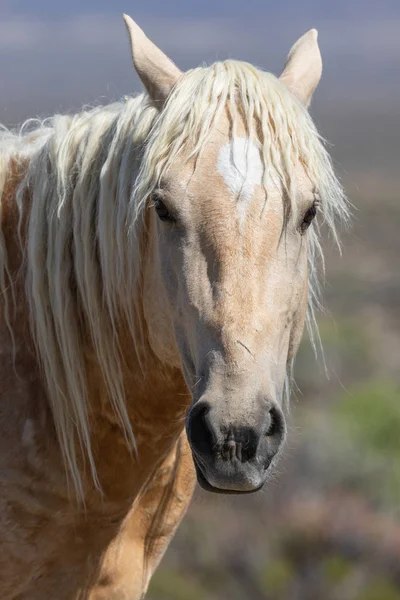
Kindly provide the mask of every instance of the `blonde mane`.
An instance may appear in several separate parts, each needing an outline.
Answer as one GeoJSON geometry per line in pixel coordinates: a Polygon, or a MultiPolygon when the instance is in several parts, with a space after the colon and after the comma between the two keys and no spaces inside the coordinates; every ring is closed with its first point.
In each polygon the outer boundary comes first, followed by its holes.
{"type": "MultiPolygon", "coordinates": [[[[140,241],[143,219],[149,196],[178,156],[195,159],[205,149],[210,129],[227,106],[230,110],[233,136],[239,119],[245,122],[249,135],[258,145],[263,163],[266,183],[269,167],[275,169],[286,192],[288,209],[296,212],[296,187],[295,166],[301,160],[320,198],[322,218],[337,240],[336,221],[348,219],[348,211],[343,191],[334,174],[329,156],[307,111],[275,76],[242,62],[228,61],[188,72],[179,80],[160,113],[145,95],[107,106],[84,111],[74,116],[55,116],[43,122],[29,122],[17,133],[0,130],[0,198],[6,178],[9,159],[29,160],[28,170],[16,194],[21,223],[26,220],[27,228],[23,250],[27,272],[26,294],[31,316],[31,329],[46,380],[55,423],[67,468],[79,497],[84,496],[78,465],[79,447],[83,448],[89,461],[95,484],[99,487],[92,449],[83,343],[84,331],[90,336],[112,405],[130,446],[134,448],[134,438],[125,403],[117,325],[123,320],[128,324],[140,360],[138,332],[141,270],[140,241]],[[28,209],[23,202],[27,191],[32,199],[28,209]]],[[[323,260],[320,242],[320,223],[310,228],[309,272],[310,280],[308,326],[311,331],[315,323],[314,306],[319,303],[317,264],[323,260]]],[[[0,287],[6,298],[7,255],[4,241],[0,235],[0,287]]]]}

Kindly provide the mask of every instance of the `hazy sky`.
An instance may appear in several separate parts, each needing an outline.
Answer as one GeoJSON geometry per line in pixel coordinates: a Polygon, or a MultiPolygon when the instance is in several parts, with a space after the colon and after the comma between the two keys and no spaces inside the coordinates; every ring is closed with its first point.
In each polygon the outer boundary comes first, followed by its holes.
{"type": "Polygon", "coordinates": [[[315,103],[325,113],[341,111],[346,106],[349,111],[394,110],[400,106],[400,0],[245,0],[138,0],[134,1],[76,0],[0,0],[0,122],[15,123],[27,117],[75,109],[86,103],[105,102],[140,90],[140,85],[133,73],[126,34],[121,16],[122,12],[129,13],[155,42],[162,47],[182,69],[223,58],[236,58],[248,60],[268,70],[279,73],[291,44],[310,27],[317,27],[324,61],[324,76],[315,103]]]}
{"type": "Polygon", "coordinates": [[[2,0],[3,12],[10,14],[29,14],[35,16],[57,16],[74,15],[78,13],[93,13],[114,14],[118,12],[134,12],[139,15],[190,17],[223,15],[221,16],[244,14],[281,14],[290,16],[289,11],[293,14],[300,15],[305,14],[324,18],[333,16],[348,17],[354,16],[357,20],[381,15],[385,13],[389,16],[400,16],[400,6],[398,0],[282,0],[273,2],[266,0],[249,0],[245,2],[241,0],[169,0],[138,0],[130,2],[123,0],[70,0],[66,2],[47,0],[2,0]]]}

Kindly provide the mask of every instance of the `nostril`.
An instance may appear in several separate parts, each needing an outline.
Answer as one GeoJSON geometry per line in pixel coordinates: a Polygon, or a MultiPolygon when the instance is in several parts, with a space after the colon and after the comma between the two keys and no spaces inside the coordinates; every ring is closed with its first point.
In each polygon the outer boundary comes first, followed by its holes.
{"type": "Polygon", "coordinates": [[[269,412],[269,426],[266,432],[266,436],[269,437],[273,436],[276,432],[276,420],[274,417],[272,410],[270,411],[269,412]]]}
{"type": "Polygon", "coordinates": [[[265,427],[267,427],[264,439],[264,449],[267,459],[265,465],[265,469],[268,469],[272,459],[279,451],[285,439],[286,428],[283,414],[279,407],[272,407],[269,412],[269,420],[265,427]]]}
{"type": "Polygon", "coordinates": [[[197,452],[205,454],[209,453],[213,445],[213,438],[212,429],[210,425],[208,416],[211,406],[206,402],[197,402],[190,412],[187,423],[187,434],[191,445],[193,445],[197,452]]]}
{"type": "Polygon", "coordinates": [[[274,407],[269,410],[269,420],[270,418],[269,426],[266,432],[266,436],[269,437],[281,436],[284,432],[284,424],[283,417],[281,413],[277,408],[274,407]]]}
{"type": "Polygon", "coordinates": [[[204,419],[210,411],[211,407],[209,403],[204,401],[198,401],[193,407],[190,412],[190,418],[193,419],[204,419]]]}

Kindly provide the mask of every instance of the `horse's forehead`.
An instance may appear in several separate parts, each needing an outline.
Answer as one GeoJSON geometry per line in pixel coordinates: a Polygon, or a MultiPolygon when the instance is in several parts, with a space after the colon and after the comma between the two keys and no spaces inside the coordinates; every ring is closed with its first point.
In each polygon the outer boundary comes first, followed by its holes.
{"type": "MultiPolygon", "coordinates": [[[[222,113],[210,132],[209,136],[196,161],[195,172],[191,171],[191,165],[188,166],[184,179],[185,189],[188,181],[196,197],[199,190],[211,187],[214,193],[222,194],[226,197],[238,199],[238,205],[243,208],[244,204],[249,203],[257,189],[261,190],[261,185],[270,183],[272,169],[268,166],[265,173],[260,146],[260,142],[256,136],[256,123],[254,123],[254,133],[250,136],[248,130],[250,124],[245,124],[242,118],[238,118],[234,127],[227,113],[222,113]]],[[[277,192],[276,179],[274,189],[268,192],[277,192]]]]}
{"type": "Polygon", "coordinates": [[[217,130],[210,138],[194,164],[190,163],[174,172],[186,199],[202,204],[202,215],[211,209],[214,215],[218,208],[226,207],[234,208],[240,223],[244,222],[254,203],[265,200],[265,190],[268,189],[269,205],[279,203],[281,196],[281,188],[280,181],[271,165],[264,165],[258,141],[247,136],[245,131],[240,131],[234,137],[217,130]]]}
{"type": "Polygon", "coordinates": [[[264,169],[259,150],[255,143],[250,139],[246,137],[235,137],[223,145],[219,150],[216,165],[218,171],[230,193],[237,197],[239,205],[245,203],[249,202],[254,192],[255,187],[262,184],[264,169]]]}

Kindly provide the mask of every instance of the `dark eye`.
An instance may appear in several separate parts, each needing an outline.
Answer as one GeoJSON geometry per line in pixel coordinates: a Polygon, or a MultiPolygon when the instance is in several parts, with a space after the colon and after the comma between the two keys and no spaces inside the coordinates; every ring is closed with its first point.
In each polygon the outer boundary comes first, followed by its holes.
{"type": "Polygon", "coordinates": [[[158,195],[154,194],[153,196],[152,194],[152,201],[156,211],[161,221],[168,221],[172,222],[176,220],[175,219],[172,214],[171,214],[163,201],[158,195]]]}
{"type": "Polygon", "coordinates": [[[317,208],[316,203],[315,201],[309,209],[308,209],[303,218],[300,228],[301,229],[301,233],[305,233],[315,217],[317,213],[317,208]]]}

